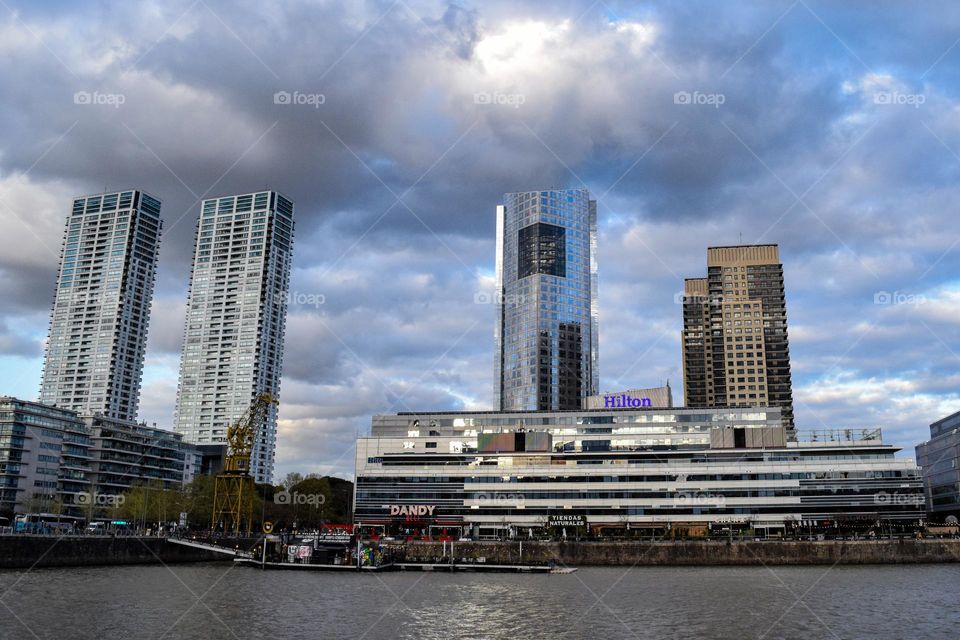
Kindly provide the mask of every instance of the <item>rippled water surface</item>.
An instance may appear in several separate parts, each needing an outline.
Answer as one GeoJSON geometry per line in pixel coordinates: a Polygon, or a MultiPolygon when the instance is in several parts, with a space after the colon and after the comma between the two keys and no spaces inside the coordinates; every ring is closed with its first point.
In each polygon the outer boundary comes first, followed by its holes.
{"type": "Polygon", "coordinates": [[[960,638],[960,565],[846,567],[706,568],[583,568],[571,575],[385,573],[373,575],[264,571],[221,564],[0,571],[0,638],[53,638],[430,638],[594,638],[960,638]]]}

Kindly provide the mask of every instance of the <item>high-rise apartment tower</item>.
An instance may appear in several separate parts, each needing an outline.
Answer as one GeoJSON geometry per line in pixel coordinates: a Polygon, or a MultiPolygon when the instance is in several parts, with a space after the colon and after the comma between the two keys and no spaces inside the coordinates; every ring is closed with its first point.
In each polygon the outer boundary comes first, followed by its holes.
{"type": "Polygon", "coordinates": [[[85,414],[99,414],[119,420],[136,420],[161,230],[160,200],[138,190],[128,190],[76,198],[67,221],[43,370],[40,397],[41,402],[85,414]]]}
{"type": "MultiPolygon", "coordinates": [[[[196,238],[174,427],[188,441],[199,445],[225,443],[227,427],[243,415],[258,394],[266,392],[278,397],[279,393],[294,229],[294,203],[274,190],[203,200],[196,238]]],[[[271,405],[266,425],[255,444],[250,466],[256,482],[272,482],[276,444],[277,408],[271,405]]]]}
{"type": "Polygon", "coordinates": [[[783,423],[791,435],[794,429],[792,391],[783,270],[777,245],[708,247],[708,271],[707,278],[686,279],[683,304],[684,327],[682,336],[685,407],[715,407],[780,406],[783,423]]]}

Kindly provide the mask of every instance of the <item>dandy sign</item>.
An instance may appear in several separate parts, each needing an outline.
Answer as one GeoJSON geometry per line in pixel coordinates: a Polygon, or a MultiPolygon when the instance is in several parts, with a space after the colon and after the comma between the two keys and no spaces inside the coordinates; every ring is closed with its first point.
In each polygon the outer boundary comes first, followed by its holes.
{"type": "Polygon", "coordinates": [[[420,517],[432,517],[435,509],[435,505],[388,505],[390,516],[420,517]]]}

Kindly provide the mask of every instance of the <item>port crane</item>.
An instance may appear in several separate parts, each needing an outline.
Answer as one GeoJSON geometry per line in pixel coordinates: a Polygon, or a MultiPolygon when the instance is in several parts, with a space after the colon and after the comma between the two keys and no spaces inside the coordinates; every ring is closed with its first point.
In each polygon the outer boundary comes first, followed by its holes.
{"type": "Polygon", "coordinates": [[[223,524],[223,531],[239,535],[243,530],[248,534],[252,531],[253,506],[255,485],[250,473],[250,464],[254,446],[268,418],[270,407],[279,403],[272,394],[264,392],[255,398],[246,412],[233,424],[227,428],[227,451],[222,472],[216,476],[211,529],[216,531],[219,524],[223,524]]]}

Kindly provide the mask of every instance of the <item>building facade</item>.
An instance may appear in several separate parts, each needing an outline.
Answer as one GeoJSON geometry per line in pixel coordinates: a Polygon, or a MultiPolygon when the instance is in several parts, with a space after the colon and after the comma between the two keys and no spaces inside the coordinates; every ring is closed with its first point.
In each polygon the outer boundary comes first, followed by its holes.
{"type": "Polygon", "coordinates": [[[81,416],[90,433],[90,466],[88,476],[92,499],[88,499],[87,504],[102,506],[110,503],[102,498],[120,495],[136,485],[151,485],[168,489],[180,489],[187,474],[186,465],[194,463],[195,447],[186,447],[181,436],[171,431],[149,426],[143,423],[116,420],[102,416],[81,416]]]}
{"type": "Polygon", "coordinates": [[[917,461],[923,472],[925,487],[927,507],[932,516],[938,518],[952,515],[960,518],[960,411],[942,419],[930,425],[930,440],[916,446],[917,461]]]}
{"type": "Polygon", "coordinates": [[[400,414],[374,417],[371,436],[357,440],[355,520],[367,533],[390,535],[466,535],[478,537],[537,536],[558,523],[575,523],[591,533],[642,530],[662,533],[676,527],[733,528],[769,533],[832,531],[839,527],[915,526],[923,516],[922,480],[913,461],[894,457],[899,448],[883,444],[879,429],[813,432],[801,441],[789,441],[777,407],[711,409],[634,409],[558,412],[479,412],[400,414]]]}
{"type": "Polygon", "coordinates": [[[502,411],[579,409],[585,398],[598,393],[598,347],[597,261],[596,256],[597,222],[596,203],[585,188],[508,193],[497,209],[495,372],[494,406],[502,411]]]}
{"type": "Polygon", "coordinates": [[[182,436],[180,436],[179,448],[184,453],[184,464],[182,480],[183,485],[187,485],[194,481],[198,476],[204,475],[203,470],[203,463],[204,453],[198,445],[182,440],[182,436]]]}
{"type": "MultiPolygon", "coordinates": [[[[279,396],[294,228],[294,203],[274,190],[203,200],[196,238],[174,428],[187,440],[200,446],[226,442],[226,428],[245,413],[254,399],[264,391],[279,396]]],[[[265,429],[259,434],[250,464],[256,482],[272,482],[276,441],[277,409],[271,406],[265,429]]]]}
{"type": "Polygon", "coordinates": [[[74,506],[76,494],[89,493],[90,432],[73,411],[10,397],[0,397],[0,512],[7,517],[14,513],[63,513],[67,515],[81,515],[74,506]]]}
{"type": "Polygon", "coordinates": [[[784,425],[790,435],[794,430],[794,420],[784,281],[777,244],[708,248],[707,278],[686,279],[683,300],[683,330],[682,337],[685,407],[716,407],[775,406],[780,408],[784,425]]]}
{"type": "Polygon", "coordinates": [[[85,413],[99,413],[117,419],[134,420],[138,410],[140,387],[161,231],[160,201],[138,189],[76,198],[67,222],[45,356],[40,398],[42,403],[85,413]]]}
{"type": "Polygon", "coordinates": [[[119,420],[101,415],[79,416],[74,411],[10,397],[0,397],[0,514],[48,513],[90,518],[116,504],[113,498],[140,484],[150,484],[168,489],[176,489],[189,482],[198,474],[202,456],[197,447],[184,441],[179,434],[142,423],[119,420]]]}

